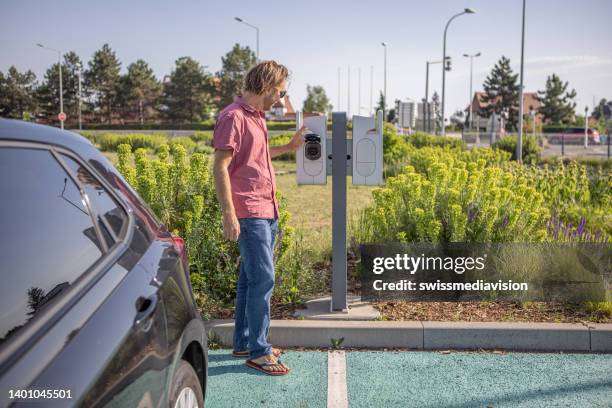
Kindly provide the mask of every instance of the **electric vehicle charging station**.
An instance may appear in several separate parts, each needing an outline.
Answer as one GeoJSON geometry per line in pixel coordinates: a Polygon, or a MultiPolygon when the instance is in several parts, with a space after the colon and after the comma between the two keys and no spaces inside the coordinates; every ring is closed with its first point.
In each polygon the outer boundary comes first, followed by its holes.
{"type": "Polygon", "coordinates": [[[304,125],[310,130],[305,136],[305,143],[301,145],[296,153],[297,175],[297,181],[298,185],[308,184],[315,185],[325,185],[327,182],[327,159],[326,148],[327,142],[326,138],[327,130],[327,116],[314,116],[303,119],[300,111],[296,116],[297,129],[304,125]]]}
{"type": "Polygon", "coordinates": [[[378,125],[376,128],[375,118],[369,117],[353,116],[352,124],[353,128],[352,139],[352,155],[353,159],[352,174],[352,179],[353,185],[383,185],[383,140],[382,111],[377,112],[378,125]]]}
{"type": "Polygon", "coordinates": [[[326,185],[328,175],[332,175],[332,299],[329,311],[347,311],[347,238],[346,234],[347,212],[347,193],[346,176],[351,173],[353,185],[383,185],[383,112],[378,110],[376,117],[353,116],[353,139],[347,139],[347,115],[343,112],[333,112],[332,117],[332,138],[327,138],[327,115],[303,118],[302,112],[296,112],[296,125],[299,130],[303,124],[309,131],[305,136],[305,143],[296,151],[296,177],[298,185],[326,185]]]}

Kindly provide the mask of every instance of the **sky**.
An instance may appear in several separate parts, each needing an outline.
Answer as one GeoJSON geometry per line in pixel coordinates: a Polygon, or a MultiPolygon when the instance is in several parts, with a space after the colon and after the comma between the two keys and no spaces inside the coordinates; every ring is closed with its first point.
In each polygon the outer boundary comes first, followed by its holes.
{"type": "MultiPolygon", "coordinates": [[[[376,105],[384,80],[384,51],[381,41],[387,43],[387,100],[420,100],[424,97],[426,61],[441,61],[444,28],[448,20],[468,7],[476,10],[476,14],[463,15],[453,20],[447,33],[447,53],[452,59],[452,70],[446,74],[446,117],[468,105],[470,98],[470,62],[461,55],[481,52],[482,56],[474,59],[473,91],[481,90],[485,78],[502,55],[510,58],[515,73],[520,70],[522,0],[439,0],[419,1],[311,0],[307,2],[203,1],[63,1],[1,0],[0,7],[0,70],[5,73],[12,64],[22,71],[31,69],[41,80],[46,69],[57,60],[54,53],[36,47],[36,42],[66,51],[74,51],[86,62],[107,42],[122,63],[122,74],[130,63],[142,58],[148,62],[159,79],[171,72],[177,58],[190,55],[213,73],[221,69],[221,58],[237,43],[256,49],[255,30],[234,20],[236,16],[260,28],[260,59],[273,59],[287,66],[291,73],[288,93],[296,110],[301,109],[307,84],[323,86],[335,110],[368,116],[370,107],[370,89],[373,88],[372,107],[376,105]],[[349,65],[350,69],[350,110],[348,101],[349,65]],[[338,77],[340,67],[340,90],[338,77]]],[[[581,113],[601,98],[612,99],[612,44],[609,28],[612,18],[612,0],[527,0],[524,75],[525,92],[544,90],[547,76],[555,73],[576,92],[577,112],[581,113]]],[[[442,73],[439,64],[430,67],[429,95],[436,91],[441,95],[442,73]]]]}

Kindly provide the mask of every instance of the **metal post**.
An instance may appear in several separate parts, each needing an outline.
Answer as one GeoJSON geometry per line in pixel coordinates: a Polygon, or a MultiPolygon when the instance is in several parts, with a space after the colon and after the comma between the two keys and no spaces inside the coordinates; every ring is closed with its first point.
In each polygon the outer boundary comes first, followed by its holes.
{"type": "Polygon", "coordinates": [[[564,156],[564,151],[565,145],[564,141],[565,139],[564,134],[565,136],[565,132],[564,130],[561,136],[561,155],[564,156]]]}
{"type": "Polygon", "coordinates": [[[370,100],[369,111],[369,115],[373,115],[372,107],[373,105],[373,66],[371,66],[370,69],[370,100]]]}
{"type": "Polygon", "coordinates": [[[358,115],[361,115],[361,69],[359,66],[358,71],[358,115]]]}
{"type": "Polygon", "coordinates": [[[78,114],[79,130],[82,130],[82,110],[81,106],[82,100],[82,91],[81,87],[82,75],[82,68],[79,64],[78,69],[78,114]]]}
{"type": "Polygon", "coordinates": [[[347,89],[347,114],[350,118],[350,65],[348,65],[348,70],[347,89]]]}
{"type": "Polygon", "coordinates": [[[346,231],[347,175],[347,151],[346,142],[347,120],[346,112],[334,112],[332,116],[332,295],[331,310],[347,310],[347,248],[346,231]]]}
{"type": "Polygon", "coordinates": [[[472,101],[473,81],[473,56],[470,56],[470,88],[469,97],[468,102],[469,100],[469,115],[470,119],[469,126],[469,130],[471,133],[472,127],[472,121],[473,123],[472,116],[472,101]]]}
{"type": "Polygon", "coordinates": [[[340,109],[341,97],[341,67],[338,67],[338,97],[337,95],[338,104],[337,108],[338,110],[340,109]]]}
{"type": "Polygon", "coordinates": [[[521,50],[520,73],[519,98],[518,136],[517,141],[516,156],[518,162],[522,162],[522,151],[523,129],[523,96],[524,60],[524,50],[525,28],[525,18],[526,0],[523,0],[522,21],[522,31],[521,50]]]}
{"type": "Polygon", "coordinates": [[[384,99],[383,107],[383,118],[387,117],[386,116],[386,106],[388,101],[387,100],[387,45],[384,41],[380,44],[384,47],[384,91],[383,95],[384,99]]]}
{"type": "Polygon", "coordinates": [[[429,61],[427,61],[426,64],[426,78],[425,95],[424,112],[424,116],[425,120],[424,127],[425,132],[430,132],[429,127],[429,118],[428,97],[428,92],[429,70],[429,61]]]}
{"type": "MultiPolygon", "coordinates": [[[[59,88],[60,96],[60,112],[64,112],[63,103],[63,93],[62,72],[61,53],[58,50],[58,57],[59,77],[59,88]]],[[[60,120],[62,131],[64,128],[64,120],[60,120]]]]}
{"type": "Polygon", "coordinates": [[[585,107],[585,122],[584,141],[584,147],[585,149],[588,148],[588,107],[589,106],[585,107]]]}
{"type": "MultiPolygon", "coordinates": [[[[62,75],[61,52],[61,51],[53,48],[47,47],[39,43],[35,44],[41,48],[53,51],[57,53],[58,55],[59,80],[59,86],[60,108],[60,112],[64,112],[63,105],[63,92],[62,75]]],[[[64,121],[60,119],[60,124],[62,131],[64,128],[64,121]]]]}
{"type": "Polygon", "coordinates": [[[445,114],[445,76],[446,68],[445,70],[446,52],[446,39],[448,27],[452,20],[461,15],[466,14],[472,14],[476,12],[471,9],[467,8],[461,13],[459,13],[450,18],[445,27],[443,39],[442,77],[442,97],[441,104],[442,126],[442,136],[446,135],[445,134],[445,120],[444,122],[445,114]]]}

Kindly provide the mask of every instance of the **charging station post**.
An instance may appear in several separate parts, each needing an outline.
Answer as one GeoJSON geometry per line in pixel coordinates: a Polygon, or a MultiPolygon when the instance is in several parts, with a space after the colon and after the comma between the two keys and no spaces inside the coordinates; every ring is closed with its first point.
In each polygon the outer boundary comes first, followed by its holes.
{"type": "Polygon", "coordinates": [[[330,312],[338,311],[347,312],[347,175],[351,173],[353,185],[383,185],[382,169],[383,165],[383,118],[382,111],[377,111],[377,117],[353,116],[353,124],[352,139],[347,139],[347,116],[345,112],[332,112],[332,137],[327,139],[327,115],[303,117],[301,112],[296,112],[296,123],[298,130],[303,124],[312,132],[305,136],[306,142],[296,151],[296,180],[299,185],[326,185],[328,176],[332,175],[332,297],[330,305],[330,312]]]}

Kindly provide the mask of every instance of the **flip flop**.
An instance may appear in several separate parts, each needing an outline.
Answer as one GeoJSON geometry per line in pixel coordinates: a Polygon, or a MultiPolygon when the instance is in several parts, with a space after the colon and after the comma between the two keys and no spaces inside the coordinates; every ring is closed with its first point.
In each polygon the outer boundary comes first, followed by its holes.
{"type": "MultiPolygon", "coordinates": [[[[234,351],[236,350],[232,351],[232,356],[236,358],[248,358],[249,356],[249,352],[248,350],[242,351],[234,351]]],[[[278,358],[284,352],[280,349],[276,348],[272,348],[272,354],[276,357],[278,358]]]]}
{"type": "Polygon", "coordinates": [[[277,376],[285,375],[289,373],[290,369],[281,362],[280,359],[275,362],[271,362],[257,363],[250,359],[246,361],[246,365],[251,368],[255,369],[268,375],[277,376]],[[267,370],[263,367],[271,367],[274,366],[281,366],[284,371],[275,371],[267,370]]]}

